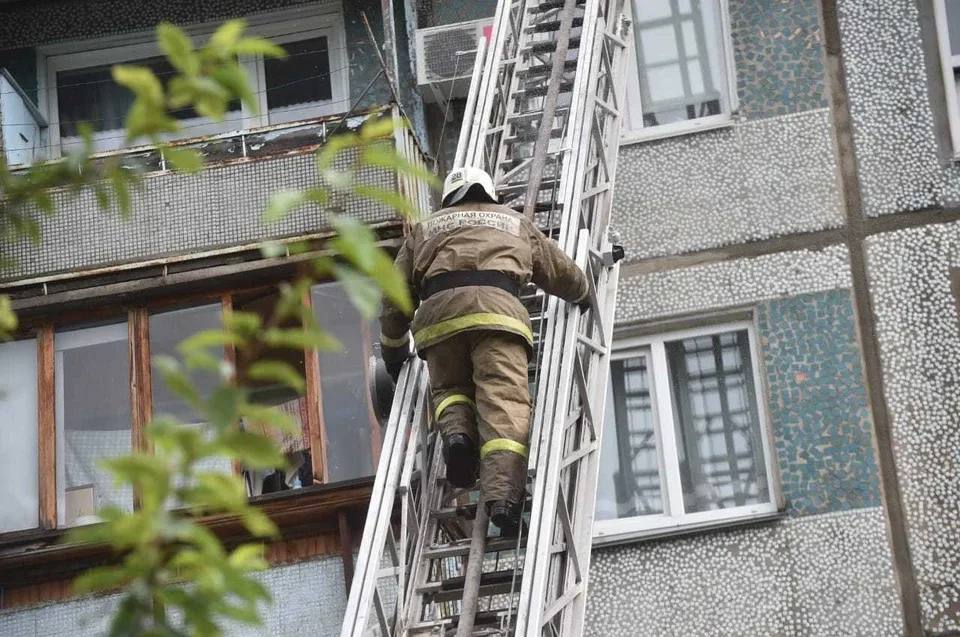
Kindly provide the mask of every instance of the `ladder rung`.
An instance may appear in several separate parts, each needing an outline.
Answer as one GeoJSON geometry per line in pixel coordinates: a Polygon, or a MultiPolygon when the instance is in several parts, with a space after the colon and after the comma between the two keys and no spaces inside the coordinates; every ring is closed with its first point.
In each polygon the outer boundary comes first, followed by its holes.
{"type": "MultiPolygon", "coordinates": [[[[565,4],[565,0],[549,0],[538,5],[529,7],[529,11],[532,13],[540,13],[563,8],[565,4]]],[[[577,0],[576,5],[583,5],[586,0],[577,0]]]]}
{"type": "MultiPolygon", "coordinates": [[[[521,53],[527,54],[532,53],[540,53],[555,52],[557,48],[557,41],[553,40],[543,41],[533,42],[522,50],[521,53]]],[[[578,48],[580,43],[580,37],[574,37],[569,39],[568,47],[570,51],[578,48]]]]}
{"type": "MultiPolygon", "coordinates": [[[[545,96],[549,89],[547,86],[540,86],[528,89],[523,89],[516,91],[514,95],[521,98],[536,97],[540,97],[545,96]]],[[[560,87],[560,93],[562,94],[571,92],[574,86],[573,82],[563,82],[560,87]]]]}
{"type": "Polygon", "coordinates": [[[477,504],[469,504],[468,505],[452,507],[445,507],[433,510],[432,514],[437,520],[446,519],[453,519],[457,518],[466,519],[474,519],[476,516],[477,504]]]}
{"type": "MultiPolygon", "coordinates": [[[[436,546],[425,549],[423,554],[426,559],[437,559],[468,555],[470,548],[470,539],[466,539],[444,545],[436,546]]],[[[515,549],[517,545],[517,538],[490,538],[487,542],[486,551],[487,553],[511,550],[515,549]]],[[[523,548],[523,542],[520,547],[523,548]]]]}
{"type": "MultiPolygon", "coordinates": [[[[535,64],[519,70],[516,72],[517,78],[526,78],[543,75],[544,76],[548,76],[552,73],[553,65],[551,64],[535,64]]],[[[576,69],[578,61],[576,60],[569,60],[564,63],[564,71],[571,71],[576,69]]]]}
{"type": "MultiPolygon", "coordinates": [[[[559,20],[551,20],[538,23],[527,28],[527,33],[537,33],[554,32],[559,30],[561,23],[559,20]]],[[[572,24],[573,29],[583,26],[583,17],[574,17],[572,24]]]]}

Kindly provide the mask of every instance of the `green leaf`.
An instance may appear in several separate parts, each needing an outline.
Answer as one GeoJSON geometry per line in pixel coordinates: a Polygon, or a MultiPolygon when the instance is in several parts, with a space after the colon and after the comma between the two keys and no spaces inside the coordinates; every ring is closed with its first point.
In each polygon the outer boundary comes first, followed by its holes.
{"type": "Polygon", "coordinates": [[[270,346],[297,350],[314,349],[325,351],[335,351],[341,349],[342,345],[335,337],[319,328],[272,328],[263,332],[262,341],[270,346]]]}
{"type": "Polygon", "coordinates": [[[368,184],[360,183],[356,183],[353,187],[354,194],[367,199],[381,203],[408,218],[418,219],[421,211],[404,195],[396,191],[368,184]]]}
{"type": "Polygon", "coordinates": [[[243,570],[262,570],[267,568],[268,564],[264,556],[264,544],[243,544],[235,549],[229,556],[229,564],[235,568],[243,570]]]}
{"type": "Polygon", "coordinates": [[[260,427],[270,430],[274,430],[286,433],[297,433],[301,431],[301,427],[291,415],[284,413],[272,406],[253,404],[247,404],[241,410],[244,422],[249,428],[260,427]]]}
{"type": "Polygon", "coordinates": [[[187,174],[193,174],[199,172],[203,167],[203,159],[201,155],[197,150],[188,148],[165,146],[162,151],[164,158],[176,171],[187,174]]]}
{"type": "Polygon", "coordinates": [[[361,155],[363,163],[370,165],[391,169],[410,176],[426,183],[435,190],[440,188],[441,182],[438,177],[425,166],[421,166],[411,162],[401,155],[392,145],[384,144],[374,144],[365,147],[361,155]]]}
{"type": "Polygon", "coordinates": [[[189,404],[195,406],[200,405],[200,399],[195,386],[187,375],[183,373],[179,363],[174,357],[158,355],[153,357],[152,362],[155,369],[160,372],[165,383],[170,390],[189,404]]]}
{"type": "Polygon", "coordinates": [[[210,38],[208,45],[210,49],[219,55],[226,57],[232,53],[246,27],[246,21],[242,19],[233,19],[221,24],[210,38]]]}
{"type": "Polygon", "coordinates": [[[16,315],[12,308],[12,304],[9,296],[5,295],[0,295],[0,340],[5,340],[11,337],[13,332],[18,328],[18,320],[16,315]]]}
{"type": "Polygon", "coordinates": [[[130,193],[129,184],[131,176],[126,169],[119,165],[110,170],[109,176],[110,181],[117,204],[121,214],[125,218],[129,218],[132,208],[132,203],[130,193]]]}
{"type": "Polygon", "coordinates": [[[256,537],[263,537],[276,536],[279,531],[276,526],[259,508],[249,507],[242,516],[242,521],[249,532],[256,537]]]}
{"type": "Polygon", "coordinates": [[[283,455],[270,439],[259,434],[248,431],[231,430],[225,432],[217,439],[216,444],[223,453],[242,462],[244,466],[254,469],[272,469],[286,465],[286,461],[283,455]]]}
{"type": "Polygon", "coordinates": [[[339,265],[334,265],[334,277],[341,282],[352,303],[366,320],[372,320],[377,316],[381,298],[381,292],[371,279],[358,273],[353,269],[339,265]]]}
{"type": "Polygon", "coordinates": [[[237,63],[230,63],[221,66],[214,71],[213,78],[223,86],[231,95],[240,99],[241,101],[252,113],[257,114],[259,110],[259,104],[250,86],[247,74],[237,63]]]}
{"type": "Polygon", "coordinates": [[[394,120],[390,117],[385,116],[377,119],[371,119],[364,123],[361,129],[360,134],[361,139],[367,142],[391,136],[395,129],[394,120]]]}
{"type": "Polygon", "coordinates": [[[238,41],[234,47],[234,52],[241,55],[259,55],[270,58],[287,58],[287,53],[283,48],[266,39],[258,37],[247,37],[238,41]]]}
{"type": "Polygon", "coordinates": [[[184,501],[188,504],[202,509],[206,511],[236,512],[240,513],[249,508],[247,502],[246,491],[242,480],[237,476],[220,473],[203,472],[197,474],[195,483],[184,490],[184,501]]]}
{"type": "Polygon", "coordinates": [[[287,363],[279,361],[269,360],[262,360],[255,363],[248,368],[247,373],[248,378],[253,380],[272,381],[286,385],[298,393],[302,393],[305,389],[305,384],[303,379],[297,370],[287,363]]]}
{"type": "Polygon", "coordinates": [[[211,424],[219,428],[226,428],[237,422],[239,415],[239,409],[243,399],[243,393],[239,388],[230,386],[220,386],[215,390],[210,398],[206,402],[206,413],[210,420],[211,424]]]}
{"type": "Polygon", "coordinates": [[[178,344],[177,349],[182,354],[186,354],[192,351],[209,349],[214,348],[221,349],[227,345],[237,344],[239,340],[236,335],[229,331],[217,329],[207,329],[193,334],[178,344]]]}
{"type": "Polygon", "coordinates": [[[186,75],[197,75],[200,71],[200,60],[194,53],[193,43],[183,30],[168,22],[161,22],[157,28],[157,37],[160,48],[174,67],[186,75]]]}
{"type": "Polygon", "coordinates": [[[150,68],[130,65],[117,65],[112,68],[112,76],[114,81],[134,92],[136,96],[150,105],[162,108],[164,97],[163,87],[150,68]]]}
{"type": "Polygon", "coordinates": [[[110,590],[122,587],[129,582],[130,577],[124,568],[113,566],[97,566],[88,570],[73,581],[73,590],[76,594],[81,595],[110,590]]]}
{"type": "Polygon", "coordinates": [[[224,327],[237,337],[241,341],[254,337],[257,335],[261,327],[262,321],[258,314],[248,312],[234,311],[223,316],[224,327]]]}
{"type": "Polygon", "coordinates": [[[306,202],[306,193],[302,191],[278,191],[271,194],[266,210],[263,216],[264,223],[269,224],[275,223],[283,219],[292,211],[302,205],[306,202]]]}

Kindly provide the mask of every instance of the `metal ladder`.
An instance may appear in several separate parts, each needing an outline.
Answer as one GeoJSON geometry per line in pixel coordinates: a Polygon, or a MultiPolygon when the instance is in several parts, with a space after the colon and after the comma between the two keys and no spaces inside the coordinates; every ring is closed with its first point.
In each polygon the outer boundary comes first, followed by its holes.
{"type": "Polygon", "coordinates": [[[341,635],[580,635],[583,626],[601,433],[619,269],[608,232],[619,139],[624,52],[629,29],[622,0],[499,0],[491,42],[480,41],[454,165],[480,165],[494,176],[501,201],[530,215],[589,274],[591,309],[584,314],[558,299],[531,290],[522,298],[530,311],[536,340],[530,367],[531,394],[534,398],[523,533],[517,538],[487,538],[488,524],[476,490],[455,490],[446,483],[440,443],[433,427],[426,366],[419,358],[407,362],[399,378],[344,619],[341,635]]]}

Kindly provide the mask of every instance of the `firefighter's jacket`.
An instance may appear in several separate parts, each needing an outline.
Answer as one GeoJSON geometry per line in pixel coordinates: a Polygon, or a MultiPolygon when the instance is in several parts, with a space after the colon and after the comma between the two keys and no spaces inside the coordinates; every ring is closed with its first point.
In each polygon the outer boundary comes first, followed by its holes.
{"type": "MultiPolygon", "coordinates": [[[[508,207],[491,203],[464,202],[443,209],[416,225],[406,237],[396,257],[396,266],[405,278],[415,303],[422,283],[439,274],[458,271],[491,270],[507,274],[521,286],[531,281],[546,292],[574,303],[582,302],[588,294],[588,283],[582,271],[554,242],[542,234],[530,220],[508,207]]],[[[518,334],[531,346],[533,341],[529,314],[518,298],[506,290],[489,286],[466,286],[439,291],[421,303],[411,323],[410,318],[386,303],[381,317],[381,343],[384,348],[407,348],[411,328],[417,350],[421,355],[425,349],[458,333],[470,330],[497,330],[518,334]]]]}

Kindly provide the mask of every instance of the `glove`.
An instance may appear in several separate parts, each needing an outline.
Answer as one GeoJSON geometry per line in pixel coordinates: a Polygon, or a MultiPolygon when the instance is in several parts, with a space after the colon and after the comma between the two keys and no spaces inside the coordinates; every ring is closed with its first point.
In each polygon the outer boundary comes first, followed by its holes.
{"type": "Polygon", "coordinates": [[[577,303],[578,308],[580,309],[581,313],[584,313],[592,308],[589,292],[584,298],[577,303]]]}
{"type": "Polygon", "coordinates": [[[396,348],[384,347],[382,350],[382,356],[388,373],[396,384],[401,370],[404,363],[410,356],[409,348],[396,348]]]}

